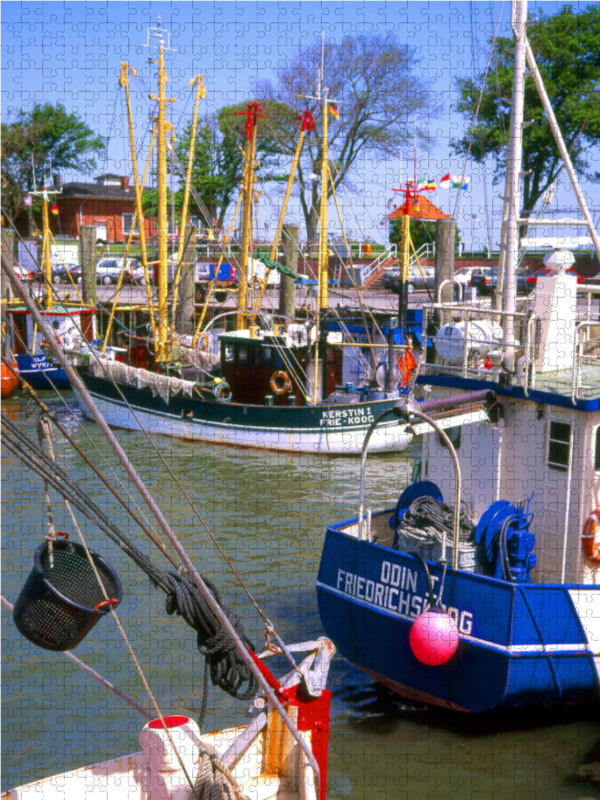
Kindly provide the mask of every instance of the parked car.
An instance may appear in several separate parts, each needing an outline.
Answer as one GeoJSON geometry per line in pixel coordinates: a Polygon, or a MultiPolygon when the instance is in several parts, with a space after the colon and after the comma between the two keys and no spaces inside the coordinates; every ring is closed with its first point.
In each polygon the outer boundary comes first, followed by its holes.
{"type": "Polygon", "coordinates": [[[81,271],[81,266],[74,263],[70,263],[54,262],[52,265],[52,280],[54,284],[65,283],[70,283],[68,275],[69,273],[75,282],[78,274],[77,270],[81,271]]]}
{"type": "MultiPolygon", "coordinates": [[[[124,258],[102,258],[97,261],[96,268],[96,280],[106,285],[118,282],[123,265],[124,258]]],[[[145,283],[144,271],[143,267],[137,259],[129,258],[125,267],[124,276],[124,281],[144,285],[145,283]]],[[[81,282],[81,275],[78,280],[81,282]]]]}
{"type": "MultiPolygon", "coordinates": [[[[530,289],[530,291],[534,289],[538,278],[547,276],[553,274],[554,271],[547,267],[542,267],[537,270],[527,278],[526,282],[530,289]]],[[[587,282],[585,278],[579,274],[576,270],[570,268],[566,270],[567,274],[575,275],[577,278],[577,285],[587,282]]]]}
{"type": "MultiPolygon", "coordinates": [[[[498,277],[498,267],[493,267],[473,274],[468,285],[477,289],[478,294],[484,296],[491,296],[496,288],[498,277]]],[[[527,282],[527,279],[530,274],[528,271],[519,270],[516,275],[517,285],[517,294],[525,294],[532,290],[527,282]]]]}
{"type": "Polygon", "coordinates": [[[22,281],[30,281],[34,280],[36,276],[36,272],[28,269],[18,264],[13,264],[13,268],[18,278],[22,281]]]}

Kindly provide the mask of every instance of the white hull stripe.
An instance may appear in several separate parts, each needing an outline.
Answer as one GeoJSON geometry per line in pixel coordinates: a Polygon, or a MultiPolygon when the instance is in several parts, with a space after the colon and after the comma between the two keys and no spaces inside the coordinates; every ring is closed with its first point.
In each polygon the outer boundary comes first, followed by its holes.
{"type": "MultiPolygon", "coordinates": [[[[519,645],[503,645],[459,632],[459,638],[472,644],[491,649],[511,655],[525,653],[593,653],[592,649],[584,643],[554,643],[519,645]]],[[[408,622],[413,622],[417,618],[387,609],[368,601],[364,601],[350,596],[339,590],[317,581],[317,587],[346,600],[351,603],[372,609],[393,619],[398,619],[408,622]]]]}

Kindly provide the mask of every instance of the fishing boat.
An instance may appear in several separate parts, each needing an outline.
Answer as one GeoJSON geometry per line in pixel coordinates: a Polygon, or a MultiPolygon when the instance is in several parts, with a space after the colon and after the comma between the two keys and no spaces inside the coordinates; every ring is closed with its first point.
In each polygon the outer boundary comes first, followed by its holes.
{"type": "Polygon", "coordinates": [[[317,585],[320,614],[326,632],[346,659],[402,696],[457,711],[478,712],[519,707],[598,703],[600,692],[600,329],[588,310],[580,317],[576,298],[592,291],[568,272],[574,256],[564,249],[544,257],[550,274],[539,280],[533,298],[517,308],[515,271],[519,245],[522,118],[526,78],[534,79],[581,209],[580,224],[587,225],[597,253],[600,244],[526,36],[527,3],[519,0],[514,17],[516,48],[507,192],[506,250],[502,309],[452,303],[435,303],[423,309],[423,359],[414,389],[389,412],[424,435],[419,479],[401,493],[394,508],[371,510],[367,494],[366,460],[370,436],[381,420],[375,420],[363,444],[359,509],[355,518],[331,525],[326,532],[317,585]],[[467,428],[456,418],[461,409],[472,421],[467,428]]]}
{"type": "MultiPolygon", "coordinates": [[[[264,116],[258,103],[249,103],[245,118],[245,156],[244,185],[237,208],[243,203],[242,248],[235,329],[220,334],[217,343],[221,374],[215,376],[205,362],[206,351],[213,349],[211,330],[202,328],[215,284],[213,280],[193,336],[176,329],[184,291],[180,278],[184,247],[181,239],[169,315],[166,179],[167,130],[165,116],[165,46],[159,48],[157,136],[158,212],[157,315],[152,317],[152,342],[136,344],[116,362],[106,357],[94,357],[79,374],[111,426],[144,430],[190,440],[299,453],[359,454],[366,429],[382,410],[391,409],[398,398],[413,344],[406,330],[389,331],[386,343],[379,342],[365,323],[367,341],[360,344],[337,331],[328,331],[328,271],[327,202],[329,185],[333,183],[328,161],[328,117],[331,104],[320,77],[317,99],[322,108],[323,148],[318,293],[315,320],[294,319],[294,311],[280,319],[260,312],[259,306],[272,269],[297,277],[287,266],[274,261],[284,225],[286,209],[305,136],[313,130],[312,114],[307,111],[300,115],[301,129],[270,258],[262,258],[267,268],[255,308],[249,307],[249,266],[251,262],[252,206],[255,190],[255,151],[258,122],[264,116]],[[360,386],[344,379],[345,361],[353,357],[346,348],[387,348],[385,374],[377,380],[374,372],[360,386]]],[[[379,451],[404,449],[413,438],[394,420],[389,420],[373,434],[372,448],[379,451]]],[[[197,94],[180,229],[186,230],[198,102],[197,94]]],[[[131,135],[138,218],[142,218],[141,192],[137,176],[134,139],[131,135]]],[[[140,224],[142,259],[146,266],[143,228],[140,224]]],[[[127,69],[121,75],[121,84],[127,88],[127,69]]],[[[233,227],[233,221],[224,243],[223,254],[233,227]]],[[[223,260],[222,255],[215,270],[215,279],[223,260]]]]}
{"type": "MultiPolygon", "coordinates": [[[[43,202],[42,212],[43,224],[42,270],[45,289],[43,315],[66,349],[75,356],[83,352],[89,352],[89,346],[95,337],[95,309],[82,303],[66,303],[57,301],[54,295],[50,246],[51,233],[49,221],[49,198],[54,192],[45,186],[42,191],[31,193],[41,195],[43,202]]],[[[6,309],[9,322],[8,336],[20,374],[36,389],[68,389],[70,384],[66,374],[50,353],[48,344],[24,305],[12,304],[6,309]]]]}

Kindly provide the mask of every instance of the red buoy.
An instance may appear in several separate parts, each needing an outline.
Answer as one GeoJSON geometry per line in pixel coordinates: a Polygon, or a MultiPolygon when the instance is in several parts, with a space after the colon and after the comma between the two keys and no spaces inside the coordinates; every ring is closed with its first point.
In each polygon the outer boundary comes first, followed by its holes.
{"type": "Polygon", "coordinates": [[[410,632],[410,644],[415,657],[424,664],[434,666],[444,664],[453,656],[457,649],[459,640],[457,624],[453,618],[441,610],[429,609],[420,615],[414,622],[410,632]]]}

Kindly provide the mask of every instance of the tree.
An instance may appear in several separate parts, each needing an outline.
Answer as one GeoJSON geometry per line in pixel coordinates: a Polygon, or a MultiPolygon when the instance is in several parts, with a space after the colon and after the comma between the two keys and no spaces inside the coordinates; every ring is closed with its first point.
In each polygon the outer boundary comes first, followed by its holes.
{"type": "MultiPolygon", "coordinates": [[[[600,81],[600,6],[592,5],[577,14],[571,5],[566,5],[554,16],[545,15],[536,9],[537,22],[528,28],[529,40],[546,89],[575,169],[581,175],[592,181],[600,181],[600,173],[590,171],[591,149],[600,142],[600,102],[598,98],[598,85],[600,81]]],[[[477,162],[483,162],[489,155],[494,163],[494,182],[498,183],[505,177],[514,63],[514,38],[498,38],[496,42],[495,68],[488,77],[471,145],[471,157],[477,162]]],[[[523,130],[523,218],[529,216],[538,200],[554,182],[562,166],[562,161],[533,80],[529,78],[526,82],[524,120],[533,122],[523,130]]],[[[455,79],[460,97],[454,109],[464,114],[469,122],[463,138],[452,140],[451,145],[456,154],[466,157],[471,139],[471,131],[483,80],[482,74],[475,81],[466,77],[455,79]]]]}
{"type": "MultiPolygon", "coordinates": [[[[192,172],[192,183],[205,208],[198,210],[208,227],[222,228],[226,214],[241,188],[244,168],[245,119],[236,112],[245,112],[248,104],[243,103],[221,108],[215,120],[206,119],[198,128],[195,145],[192,172]]],[[[287,176],[274,173],[279,161],[279,149],[261,118],[257,132],[256,153],[257,168],[256,173],[257,179],[262,182],[278,180],[285,180],[287,176]]],[[[177,144],[177,156],[185,173],[187,169],[191,132],[190,124],[177,144]]],[[[177,209],[181,209],[184,189],[180,189],[176,196],[177,209]]],[[[196,204],[192,198],[190,208],[196,210],[196,204]]],[[[176,176],[181,179],[181,174],[177,169],[176,176]]]]}
{"type": "MultiPolygon", "coordinates": [[[[332,169],[336,190],[342,181],[349,182],[350,173],[360,159],[386,159],[397,156],[403,145],[412,140],[415,120],[419,121],[418,138],[427,147],[431,142],[422,125],[440,112],[428,89],[428,82],[418,75],[415,51],[409,46],[399,45],[393,35],[370,34],[344,38],[340,44],[326,45],[324,51],[324,84],[328,89],[328,96],[339,101],[339,120],[330,116],[329,135],[330,156],[334,162],[332,169]]],[[[320,203],[320,181],[311,179],[311,174],[320,175],[322,156],[322,105],[312,98],[317,94],[317,76],[321,63],[321,41],[298,50],[291,63],[279,67],[279,85],[275,88],[268,82],[258,82],[258,98],[269,116],[274,138],[282,154],[288,158],[293,155],[298,137],[297,108],[308,108],[315,116],[315,132],[306,139],[298,174],[299,195],[309,239],[314,242],[320,203]]]]}
{"type": "MultiPolygon", "coordinates": [[[[418,251],[421,246],[427,243],[435,243],[436,237],[436,222],[430,222],[423,220],[417,220],[411,219],[410,224],[410,235],[415,251],[418,251]]],[[[389,239],[391,243],[400,244],[401,224],[401,219],[395,219],[391,221],[389,239]]],[[[455,224],[455,244],[460,243],[461,239],[459,228],[455,224]]]]}
{"type": "MultiPolygon", "coordinates": [[[[22,207],[23,194],[34,189],[34,167],[38,187],[56,171],[70,169],[86,173],[96,168],[95,156],[104,152],[104,142],[76,113],[68,114],[63,104],[46,103],[42,105],[36,104],[30,111],[20,110],[14,123],[2,124],[2,174],[3,204],[13,217],[22,207]]],[[[34,226],[33,211],[30,207],[30,233],[34,226]]]]}

